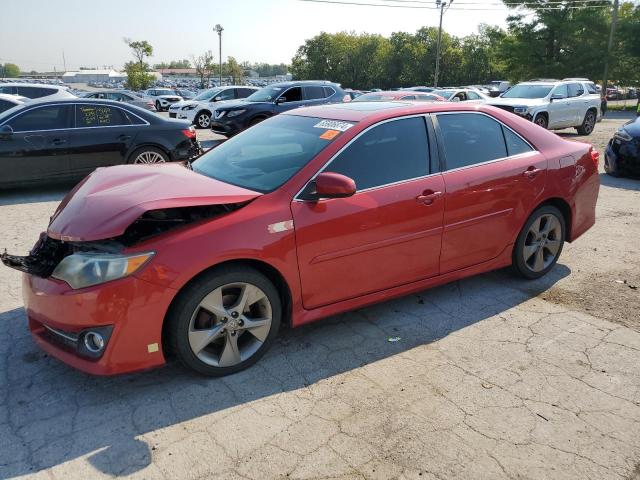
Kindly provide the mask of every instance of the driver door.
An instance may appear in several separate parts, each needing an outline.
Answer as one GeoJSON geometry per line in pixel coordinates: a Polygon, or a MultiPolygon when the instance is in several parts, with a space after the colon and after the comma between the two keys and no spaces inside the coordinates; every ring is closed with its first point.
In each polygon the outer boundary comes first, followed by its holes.
{"type": "Polygon", "coordinates": [[[560,128],[570,126],[573,120],[572,113],[572,109],[568,95],[568,89],[566,84],[564,85],[560,85],[554,88],[551,94],[549,107],[549,128],[560,128]],[[561,96],[561,98],[553,98],[554,95],[561,96]]]}
{"type": "Polygon", "coordinates": [[[306,309],[315,308],[438,275],[444,208],[444,182],[441,173],[429,174],[429,145],[424,116],[396,119],[371,127],[354,140],[325,167],[323,171],[343,174],[355,181],[357,191],[352,197],[307,201],[300,198],[294,199],[291,206],[294,221],[303,303],[306,309]]]}
{"type": "Polygon", "coordinates": [[[276,102],[274,110],[276,114],[296,108],[300,107],[305,105],[302,92],[302,87],[291,87],[281,94],[278,98],[276,102]]]}

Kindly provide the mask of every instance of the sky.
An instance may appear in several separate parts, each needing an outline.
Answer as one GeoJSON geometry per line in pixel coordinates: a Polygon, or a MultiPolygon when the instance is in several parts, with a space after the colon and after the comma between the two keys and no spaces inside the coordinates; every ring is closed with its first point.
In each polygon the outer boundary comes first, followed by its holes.
{"type": "MultiPolygon", "coordinates": [[[[47,71],[67,69],[74,70],[81,66],[102,68],[113,66],[118,69],[132,57],[122,38],[148,40],[155,50],[150,64],[199,55],[210,49],[218,55],[218,36],[212,29],[216,23],[224,27],[222,38],[222,57],[233,56],[239,61],[278,63],[289,63],[300,44],[322,31],[333,33],[343,31],[375,33],[387,36],[396,31],[414,32],[422,26],[438,26],[439,14],[437,9],[390,8],[320,3],[297,0],[202,0],[189,2],[173,0],[111,0],[107,3],[82,0],[21,0],[16,3],[16,15],[0,15],[0,63],[15,63],[24,71],[47,71]]],[[[444,15],[443,30],[458,36],[475,33],[481,23],[506,26],[507,9],[497,4],[498,0],[459,0],[444,15]],[[469,10],[471,4],[493,10],[486,11],[469,10]]],[[[389,5],[435,6],[435,2],[420,0],[411,3],[406,0],[343,0],[362,3],[383,3],[389,5]]]]}

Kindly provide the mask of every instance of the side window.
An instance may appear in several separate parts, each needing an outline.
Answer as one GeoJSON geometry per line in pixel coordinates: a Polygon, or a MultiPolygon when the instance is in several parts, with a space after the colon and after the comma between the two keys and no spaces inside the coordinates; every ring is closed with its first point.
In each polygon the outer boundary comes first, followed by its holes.
{"type": "Polygon", "coordinates": [[[9,102],[5,100],[0,99],[0,112],[3,112],[15,106],[14,104],[9,102]]]}
{"type": "Polygon", "coordinates": [[[428,142],[425,123],[423,116],[391,121],[374,127],[359,137],[350,145],[327,167],[326,171],[338,173],[348,176],[355,181],[357,189],[361,190],[424,176],[428,174],[428,142]]]}
{"type": "Polygon", "coordinates": [[[588,92],[590,94],[597,94],[598,92],[596,87],[594,83],[590,82],[585,84],[588,92]]]}
{"type": "Polygon", "coordinates": [[[37,98],[41,98],[56,93],[55,89],[39,87],[19,86],[18,89],[18,94],[33,99],[37,98]]]}
{"type": "Polygon", "coordinates": [[[7,94],[17,94],[17,87],[13,86],[0,86],[0,93],[7,94]]]}
{"type": "Polygon", "coordinates": [[[414,95],[413,95],[402,96],[401,100],[416,100],[416,96],[414,95]]]}
{"type": "Polygon", "coordinates": [[[324,94],[324,98],[327,98],[332,96],[337,92],[331,87],[329,87],[325,86],[324,88],[323,86],[324,94]]]}
{"type": "Polygon", "coordinates": [[[290,102],[294,102],[301,101],[302,99],[302,88],[300,87],[292,87],[284,92],[284,93],[280,96],[285,98],[286,103],[290,102]]]}
{"type": "Polygon", "coordinates": [[[15,132],[38,131],[44,130],[65,129],[71,127],[71,118],[73,110],[73,106],[67,105],[52,105],[30,110],[16,117],[9,122],[15,132]]]}
{"type": "Polygon", "coordinates": [[[325,98],[325,94],[323,86],[305,86],[304,89],[304,96],[306,100],[312,100],[321,99],[325,98]]]}
{"type": "Polygon", "coordinates": [[[568,96],[571,97],[576,97],[580,96],[584,94],[584,87],[579,83],[572,83],[568,85],[568,96]]]}
{"type": "Polygon", "coordinates": [[[214,97],[215,101],[231,100],[235,98],[234,88],[230,88],[225,90],[224,90],[218,94],[214,97]]]}
{"type": "Polygon", "coordinates": [[[502,126],[506,145],[507,147],[508,155],[511,156],[520,154],[528,152],[533,150],[525,141],[508,128],[502,126]]]}
{"type": "Polygon", "coordinates": [[[256,91],[248,88],[239,88],[238,91],[238,98],[245,98],[254,93],[256,91]]]}
{"type": "Polygon", "coordinates": [[[78,105],[76,111],[76,128],[99,127],[119,126],[131,124],[128,117],[121,109],[103,105],[78,105]]]}
{"type": "Polygon", "coordinates": [[[476,100],[480,99],[480,97],[477,93],[470,91],[466,93],[468,101],[469,100],[476,100]]]}
{"type": "Polygon", "coordinates": [[[461,113],[459,114],[437,114],[437,119],[444,146],[447,170],[469,166],[496,159],[508,157],[501,124],[485,115],[470,113],[461,113]]]}
{"type": "Polygon", "coordinates": [[[552,95],[561,95],[563,99],[568,97],[568,89],[566,84],[563,85],[560,85],[556,87],[553,91],[552,95]]]}

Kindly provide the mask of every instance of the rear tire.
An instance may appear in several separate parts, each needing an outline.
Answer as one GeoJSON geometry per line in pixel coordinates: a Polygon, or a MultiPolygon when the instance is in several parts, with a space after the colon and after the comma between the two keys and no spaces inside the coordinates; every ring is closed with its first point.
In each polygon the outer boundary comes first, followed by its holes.
{"type": "Polygon", "coordinates": [[[148,146],[146,147],[142,147],[134,151],[130,156],[129,163],[134,164],[152,164],[165,163],[170,161],[169,156],[164,151],[160,149],[155,147],[148,146]]]}
{"type": "Polygon", "coordinates": [[[593,131],[595,127],[596,121],[596,115],[593,110],[589,110],[585,115],[583,122],[580,126],[576,128],[577,132],[581,135],[590,135],[593,131]]]}
{"type": "Polygon", "coordinates": [[[561,254],[566,234],[565,216],[555,207],[548,204],[537,209],[532,213],[519,234],[513,251],[512,266],[516,273],[527,279],[536,279],[542,277],[554,267],[561,254]]]}
{"type": "Polygon", "coordinates": [[[156,101],[155,103],[155,107],[157,112],[162,112],[163,110],[159,101],[156,101]]]}
{"type": "Polygon", "coordinates": [[[548,119],[546,115],[542,113],[538,113],[534,119],[533,123],[545,129],[548,129],[548,119]]]}
{"type": "Polygon", "coordinates": [[[165,328],[168,347],[186,367],[206,376],[224,376],[247,368],[259,360],[273,343],[277,335],[281,321],[282,312],[279,294],[272,282],[257,270],[246,266],[232,266],[215,268],[196,279],[181,292],[169,311],[165,328]]]}
{"type": "Polygon", "coordinates": [[[260,123],[266,119],[262,117],[260,117],[252,119],[249,123],[249,127],[251,127],[260,123]]]}

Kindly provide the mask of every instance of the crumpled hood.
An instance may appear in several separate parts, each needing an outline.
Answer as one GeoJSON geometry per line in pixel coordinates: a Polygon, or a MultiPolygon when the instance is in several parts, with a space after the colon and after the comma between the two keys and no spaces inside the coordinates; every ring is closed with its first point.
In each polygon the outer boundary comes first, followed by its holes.
{"type": "Polygon", "coordinates": [[[103,168],[99,168],[77,185],[63,200],[52,217],[47,233],[52,238],[67,241],[92,241],[112,238],[122,235],[128,226],[144,213],[150,210],[181,207],[232,204],[247,202],[263,194],[222,182],[194,172],[179,164],[165,164],[163,165],[125,165],[103,168]]]}
{"type": "Polygon", "coordinates": [[[492,105],[524,106],[529,107],[534,106],[538,106],[549,102],[544,98],[529,99],[525,98],[509,98],[497,97],[487,100],[487,104],[492,105]]]}

